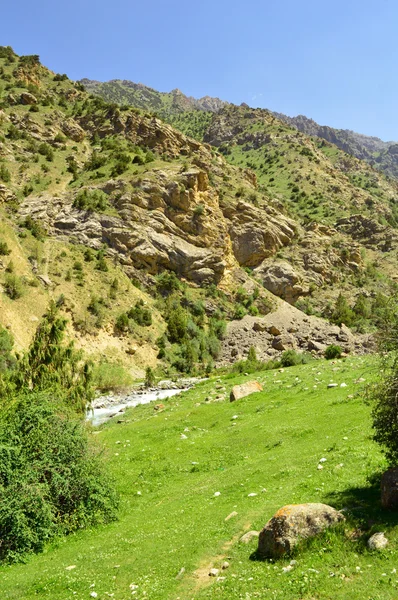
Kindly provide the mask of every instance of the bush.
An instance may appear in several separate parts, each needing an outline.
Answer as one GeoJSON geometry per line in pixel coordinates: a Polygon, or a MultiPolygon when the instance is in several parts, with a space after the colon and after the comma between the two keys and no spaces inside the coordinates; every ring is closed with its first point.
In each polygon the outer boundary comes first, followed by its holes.
{"type": "Polygon", "coordinates": [[[29,215],[28,215],[23,223],[23,226],[30,231],[35,238],[39,240],[43,240],[47,232],[46,231],[43,226],[29,215]]]}
{"type": "Polygon", "coordinates": [[[187,334],[188,318],[188,312],[179,305],[171,309],[166,317],[167,325],[167,333],[170,343],[181,343],[185,338],[187,334]]]}
{"type": "Polygon", "coordinates": [[[0,255],[4,256],[9,255],[11,251],[10,250],[6,242],[0,242],[0,255]]]}
{"type": "Polygon", "coordinates": [[[96,268],[98,270],[102,272],[108,272],[108,266],[106,261],[104,257],[102,256],[100,256],[97,261],[96,268]]]}
{"type": "Polygon", "coordinates": [[[139,300],[134,307],[131,308],[127,313],[128,318],[134,320],[138,325],[145,326],[150,326],[152,323],[152,315],[150,309],[144,306],[144,302],[141,300],[139,300]]]}
{"type": "Polygon", "coordinates": [[[145,380],[145,387],[149,388],[154,386],[155,384],[155,376],[153,371],[151,367],[149,365],[146,369],[145,380]]]}
{"type": "Polygon", "coordinates": [[[246,309],[241,304],[237,304],[235,308],[235,311],[233,317],[234,320],[241,320],[247,313],[246,309]]]}
{"type": "Polygon", "coordinates": [[[77,208],[81,210],[93,211],[102,212],[106,210],[109,206],[107,196],[103,191],[99,190],[95,190],[91,191],[86,189],[79,191],[73,203],[73,207],[77,208]]]}
{"type": "Polygon", "coordinates": [[[181,282],[173,271],[167,272],[169,271],[165,271],[156,277],[156,285],[158,292],[163,295],[167,295],[174,291],[177,291],[181,289],[181,282]]]}
{"type": "Polygon", "coordinates": [[[299,353],[292,349],[291,349],[282,353],[280,358],[280,362],[282,367],[286,367],[293,366],[301,364],[306,364],[309,360],[308,356],[302,353],[299,353]]]}
{"type": "Polygon", "coordinates": [[[15,300],[20,298],[23,294],[24,288],[21,279],[17,276],[11,273],[7,273],[5,279],[4,286],[4,290],[10,299],[15,300]]]}
{"type": "Polygon", "coordinates": [[[352,323],[354,318],[354,314],[347,301],[345,297],[340,293],[336,301],[336,304],[331,317],[331,321],[336,324],[340,326],[344,323],[345,325],[350,326],[352,323]]]}
{"type": "Polygon", "coordinates": [[[40,144],[38,148],[38,152],[46,158],[49,162],[53,161],[54,156],[54,152],[51,146],[43,142],[43,143],[40,144]]]}
{"type": "Polygon", "coordinates": [[[5,329],[0,326],[0,374],[8,371],[14,367],[16,360],[12,354],[13,343],[13,339],[6,329],[5,329]]]}
{"type": "Polygon", "coordinates": [[[121,331],[122,332],[127,331],[129,326],[129,321],[128,317],[126,313],[122,313],[117,317],[115,325],[117,330],[121,331]]]}
{"type": "Polygon", "coordinates": [[[95,365],[93,369],[93,380],[95,387],[103,391],[128,388],[134,381],[130,374],[122,365],[115,363],[110,363],[103,361],[95,365]]]}
{"type": "Polygon", "coordinates": [[[2,407],[0,421],[0,528],[1,532],[0,559],[10,561],[19,559],[25,553],[41,551],[47,541],[57,535],[69,533],[85,526],[110,521],[116,516],[117,499],[102,468],[102,458],[89,442],[84,423],[73,418],[51,394],[25,394],[2,407]]]}
{"type": "Polygon", "coordinates": [[[330,344],[326,349],[324,354],[326,359],[331,360],[329,359],[341,358],[342,352],[342,348],[338,345],[330,344]]]}
{"type": "Polygon", "coordinates": [[[6,183],[9,183],[11,179],[11,176],[9,171],[4,165],[0,165],[0,180],[1,180],[6,183]]]}

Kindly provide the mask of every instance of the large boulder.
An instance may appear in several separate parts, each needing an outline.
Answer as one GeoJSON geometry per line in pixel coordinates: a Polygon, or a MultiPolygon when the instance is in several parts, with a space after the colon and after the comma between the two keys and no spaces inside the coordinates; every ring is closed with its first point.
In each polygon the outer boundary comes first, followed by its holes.
{"type": "Polygon", "coordinates": [[[233,386],[233,387],[230,393],[230,401],[232,402],[241,398],[245,397],[249,395],[263,390],[261,384],[256,381],[250,381],[243,384],[233,386]]]}
{"type": "Polygon", "coordinates": [[[300,540],[315,536],[327,528],[345,520],[343,515],[331,506],[319,503],[307,503],[309,504],[288,505],[283,507],[272,517],[261,531],[259,537],[258,554],[265,558],[277,558],[290,553],[300,540]]]}
{"type": "Polygon", "coordinates": [[[295,339],[292,335],[288,334],[280,334],[282,335],[278,335],[273,339],[272,344],[272,346],[275,350],[282,351],[293,348],[295,345],[295,339]]]}
{"type": "Polygon", "coordinates": [[[303,287],[302,281],[300,276],[288,262],[284,261],[276,261],[270,264],[265,261],[254,271],[261,277],[263,285],[268,291],[292,304],[301,296],[308,294],[308,288],[306,291],[303,287]]]}
{"type": "Polygon", "coordinates": [[[25,105],[33,105],[37,104],[37,98],[32,94],[27,92],[23,92],[20,96],[20,102],[25,105]]]}
{"type": "Polygon", "coordinates": [[[69,119],[62,122],[61,127],[62,131],[66,136],[74,141],[78,142],[82,141],[85,137],[85,132],[73,119],[69,119]]]}
{"type": "Polygon", "coordinates": [[[391,468],[384,473],[381,479],[381,503],[384,508],[391,509],[398,509],[398,467],[393,467],[395,468],[391,468]]]}

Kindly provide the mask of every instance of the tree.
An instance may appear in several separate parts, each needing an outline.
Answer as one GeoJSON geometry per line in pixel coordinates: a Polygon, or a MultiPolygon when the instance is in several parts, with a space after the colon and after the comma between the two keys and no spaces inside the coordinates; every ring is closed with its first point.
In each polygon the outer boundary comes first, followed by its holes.
{"type": "Polygon", "coordinates": [[[336,301],[336,304],[331,317],[331,321],[335,323],[340,326],[344,323],[344,324],[349,326],[351,324],[353,317],[353,311],[349,306],[347,301],[345,297],[340,293],[336,301]]]}
{"type": "Polygon", "coordinates": [[[379,334],[381,357],[381,363],[379,371],[381,375],[376,383],[367,390],[367,400],[372,404],[372,417],[374,433],[373,439],[380,444],[390,464],[394,466],[398,465],[398,318],[397,305],[395,305],[394,318],[385,320],[379,334]]]}
{"type": "Polygon", "coordinates": [[[155,376],[153,370],[149,365],[146,369],[145,378],[145,387],[149,388],[154,386],[155,384],[155,376]]]}
{"type": "Polygon", "coordinates": [[[17,390],[55,390],[64,396],[66,403],[78,413],[84,413],[93,400],[94,394],[92,384],[91,363],[83,361],[83,352],[75,350],[73,343],[63,344],[67,320],[60,315],[58,306],[52,301],[47,312],[37,329],[30,347],[19,363],[13,380],[17,390]]]}

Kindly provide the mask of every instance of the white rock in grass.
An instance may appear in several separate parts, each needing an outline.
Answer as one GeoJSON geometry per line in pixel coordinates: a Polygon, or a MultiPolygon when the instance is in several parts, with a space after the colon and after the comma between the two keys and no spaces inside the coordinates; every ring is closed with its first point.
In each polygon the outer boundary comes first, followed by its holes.
{"type": "Polygon", "coordinates": [[[250,543],[253,539],[258,538],[260,532],[253,530],[246,533],[241,537],[239,541],[242,543],[246,544],[250,543]]]}
{"type": "Polygon", "coordinates": [[[231,512],[224,520],[225,521],[227,521],[231,519],[232,518],[233,518],[239,514],[235,511],[231,512]]]}
{"type": "Polygon", "coordinates": [[[379,532],[374,534],[368,539],[368,540],[367,544],[369,549],[372,550],[379,550],[383,549],[388,545],[388,541],[383,532],[379,532]]]}
{"type": "Polygon", "coordinates": [[[183,440],[188,439],[186,435],[185,434],[181,434],[180,439],[183,440]]]}
{"type": "Polygon", "coordinates": [[[253,497],[257,496],[257,493],[250,493],[249,492],[248,497],[253,497]]]}
{"type": "Polygon", "coordinates": [[[323,463],[327,461],[327,459],[323,457],[319,460],[319,463],[323,463]]]}
{"type": "Polygon", "coordinates": [[[185,572],[185,567],[182,567],[176,577],[176,579],[181,579],[185,572]]]}
{"type": "Polygon", "coordinates": [[[90,597],[95,598],[99,597],[98,596],[98,595],[97,593],[93,591],[93,592],[90,593],[90,597]]]}
{"type": "Polygon", "coordinates": [[[292,571],[294,567],[292,565],[288,565],[288,566],[282,568],[282,571],[285,573],[292,571]]]}
{"type": "Polygon", "coordinates": [[[213,568],[209,570],[209,576],[213,577],[217,577],[219,574],[219,569],[213,568]]]}
{"type": "Polygon", "coordinates": [[[317,468],[318,470],[322,470],[323,469],[323,465],[322,464],[318,464],[317,468]]]}
{"type": "Polygon", "coordinates": [[[65,568],[67,570],[72,570],[76,568],[76,565],[71,565],[65,568]]]}
{"type": "Polygon", "coordinates": [[[221,495],[221,492],[218,491],[214,493],[214,497],[217,497],[221,495]]]}
{"type": "Polygon", "coordinates": [[[347,384],[343,382],[343,383],[340,384],[340,387],[343,388],[347,387],[347,384]]]}

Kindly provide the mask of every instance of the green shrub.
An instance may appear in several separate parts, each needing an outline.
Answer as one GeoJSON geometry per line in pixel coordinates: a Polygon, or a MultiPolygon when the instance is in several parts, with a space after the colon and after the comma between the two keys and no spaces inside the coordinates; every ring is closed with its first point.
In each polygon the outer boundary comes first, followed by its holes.
{"type": "Polygon", "coordinates": [[[199,217],[203,215],[205,211],[205,208],[203,204],[198,204],[194,209],[193,213],[195,217],[199,217]]]}
{"type": "Polygon", "coordinates": [[[0,255],[4,256],[9,255],[11,251],[10,250],[6,242],[0,242],[0,255]]]}
{"type": "Polygon", "coordinates": [[[53,161],[54,156],[54,152],[51,146],[50,145],[43,142],[38,147],[38,152],[46,158],[49,162],[53,161]]]}
{"type": "Polygon", "coordinates": [[[109,206],[107,196],[103,191],[99,190],[89,190],[86,189],[79,191],[73,203],[73,207],[75,207],[81,210],[93,211],[102,212],[106,210],[109,206]]]}
{"type": "Polygon", "coordinates": [[[102,256],[99,258],[98,258],[96,266],[96,269],[103,272],[108,272],[108,266],[106,261],[104,257],[102,256]]]}
{"type": "Polygon", "coordinates": [[[158,292],[163,295],[167,295],[175,291],[179,291],[181,289],[182,285],[180,281],[176,275],[173,271],[165,271],[156,277],[156,285],[158,292]]]}
{"type": "Polygon", "coordinates": [[[234,312],[233,319],[237,320],[241,320],[247,313],[245,307],[240,304],[237,304],[234,312]]]}
{"type": "Polygon", "coordinates": [[[296,366],[294,365],[305,364],[309,361],[309,357],[305,354],[299,353],[292,349],[291,349],[282,353],[280,358],[280,362],[283,367],[296,366]]]}
{"type": "Polygon", "coordinates": [[[210,327],[212,331],[213,331],[216,337],[220,340],[224,339],[226,333],[227,325],[225,320],[221,319],[211,319],[210,323],[210,327]]]}
{"type": "Polygon", "coordinates": [[[324,354],[326,359],[331,360],[329,359],[341,358],[342,352],[342,348],[338,345],[330,344],[326,349],[324,354]]]}
{"type": "Polygon", "coordinates": [[[15,366],[16,360],[12,353],[13,345],[14,341],[11,335],[7,330],[0,326],[0,374],[6,372],[10,370],[15,366]]]}
{"type": "Polygon", "coordinates": [[[89,160],[85,163],[84,168],[86,170],[96,170],[100,168],[106,164],[107,160],[107,159],[106,155],[103,155],[94,150],[89,160]]]}
{"type": "Polygon", "coordinates": [[[122,332],[127,331],[129,326],[129,319],[126,313],[122,313],[117,317],[115,325],[117,330],[121,331],[122,332]]]}
{"type": "Polygon", "coordinates": [[[352,323],[354,318],[354,314],[347,301],[345,297],[340,293],[338,297],[330,320],[340,326],[344,323],[345,325],[350,326],[352,323]]]}
{"type": "Polygon", "coordinates": [[[43,240],[47,232],[43,226],[29,215],[28,215],[22,224],[25,228],[29,230],[36,239],[43,240]]]}
{"type": "Polygon", "coordinates": [[[0,180],[1,180],[6,183],[9,183],[11,179],[11,175],[9,171],[4,165],[0,165],[0,180]]]}
{"type": "Polygon", "coordinates": [[[149,365],[146,369],[145,380],[145,387],[149,388],[154,386],[156,381],[155,378],[155,376],[153,370],[149,365]]]}
{"type": "Polygon", "coordinates": [[[187,334],[188,320],[188,314],[186,310],[179,305],[172,307],[168,314],[166,315],[167,329],[167,334],[169,339],[171,343],[181,343],[185,338],[187,334]]]}
{"type": "Polygon", "coordinates": [[[103,391],[128,388],[133,382],[133,378],[122,365],[115,363],[109,363],[104,361],[94,365],[93,370],[93,383],[95,387],[103,391]]]}
{"type": "Polygon", "coordinates": [[[150,326],[152,323],[152,317],[151,310],[144,306],[143,300],[139,300],[134,307],[131,308],[127,313],[128,318],[134,320],[138,325],[145,326],[150,326]]]}
{"type": "Polygon", "coordinates": [[[0,559],[10,561],[17,560],[27,553],[41,551],[47,541],[57,535],[68,533],[89,525],[110,521],[116,517],[117,498],[103,472],[102,459],[89,441],[84,424],[72,417],[51,394],[26,394],[15,399],[2,409],[0,419],[0,528],[1,532],[0,559]]]}
{"type": "Polygon", "coordinates": [[[21,279],[17,276],[11,273],[7,273],[5,279],[4,286],[4,290],[8,297],[13,300],[19,299],[23,294],[24,290],[23,285],[21,279]]]}

